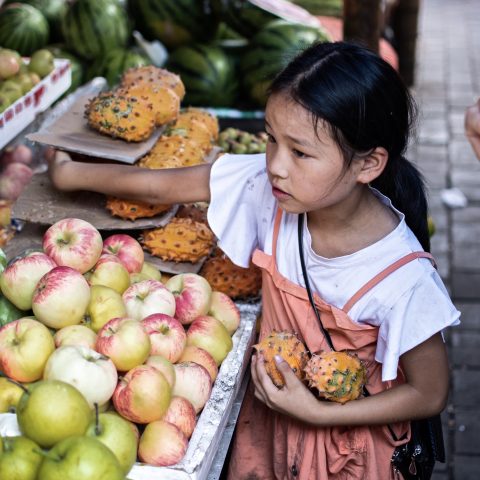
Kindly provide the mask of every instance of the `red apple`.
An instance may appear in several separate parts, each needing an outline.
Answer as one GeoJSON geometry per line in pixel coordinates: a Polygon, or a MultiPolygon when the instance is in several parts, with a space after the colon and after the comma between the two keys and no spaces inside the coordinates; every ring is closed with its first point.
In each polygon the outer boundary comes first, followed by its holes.
{"type": "Polygon", "coordinates": [[[33,252],[17,260],[4,270],[0,277],[0,287],[4,296],[14,304],[19,310],[30,310],[32,307],[32,301],[33,293],[39,280],[48,272],[57,266],[55,262],[45,254],[37,252],[33,252]]]}
{"type": "Polygon", "coordinates": [[[86,274],[86,277],[90,285],[102,285],[111,288],[120,294],[122,294],[130,285],[130,277],[128,272],[124,265],[116,256],[112,255],[102,254],[91,271],[86,274]]]}
{"type": "Polygon", "coordinates": [[[238,308],[230,297],[224,293],[217,291],[213,291],[211,297],[211,302],[208,315],[213,317],[220,321],[226,328],[230,335],[233,335],[239,326],[240,320],[240,313],[238,308]]]}
{"type": "Polygon", "coordinates": [[[140,321],[150,315],[157,313],[163,313],[172,316],[175,314],[175,299],[172,293],[161,282],[154,280],[146,280],[130,286],[123,294],[123,300],[129,317],[140,321]]]}
{"type": "Polygon", "coordinates": [[[175,317],[183,324],[190,324],[196,317],[207,314],[210,306],[211,296],[211,288],[207,280],[202,276],[192,273],[181,274],[176,275],[169,279],[166,284],[167,288],[173,293],[176,302],[175,317]]]}
{"type": "Polygon", "coordinates": [[[175,381],[175,370],[173,364],[168,360],[164,357],[160,355],[150,355],[144,364],[152,366],[160,371],[165,377],[171,388],[173,388],[175,381]]]}
{"type": "Polygon", "coordinates": [[[133,422],[144,424],[158,420],[163,417],[167,410],[171,399],[171,388],[163,374],[154,367],[146,365],[140,365],[132,369],[123,377],[121,377],[113,396],[113,401],[115,409],[125,418],[133,422]]]}
{"type": "Polygon", "coordinates": [[[56,348],[68,345],[81,345],[94,350],[97,336],[93,330],[84,325],[71,325],[59,329],[53,336],[56,348]]]}
{"type": "Polygon", "coordinates": [[[140,460],[148,464],[158,466],[167,466],[174,465],[180,461],[185,455],[188,445],[188,440],[178,427],[163,420],[158,420],[147,425],[140,439],[138,453],[140,460]]]}
{"type": "Polygon", "coordinates": [[[43,239],[43,248],[46,254],[50,256],[59,266],[67,266],[73,268],[81,273],[85,273],[95,265],[101,254],[103,244],[101,235],[95,227],[89,223],[81,219],[73,218],[67,218],[59,221],[52,225],[45,233],[43,239]]]}
{"type": "Polygon", "coordinates": [[[139,365],[143,364],[150,354],[151,346],[151,341],[147,332],[142,323],[127,317],[110,319],[100,330],[99,329],[95,349],[112,360],[118,371],[125,372],[139,365]]]}
{"type": "Polygon", "coordinates": [[[186,334],[183,325],[175,318],[165,314],[151,314],[141,321],[150,338],[152,346],[150,355],[160,355],[168,359],[170,362],[175,363],[181,355],[186,343],[186,334]]]}
{"type": "Polygon", "coordinates": [[[54,268],[40,279],[34,292],[32,300],[32,309],[36,318],[49,327],[57,329],[70,325],[79,324],[87,310],[90,298],[90,288],[87,282],[81,273],[71,267],[65,266],[60,266],[54,268]]]}
{"type": "Polygon", "coordinates": [[[202,366],[193,362],[183,362],[174,365],[176,378],[174,387],[172,392],[174,396],[180,396],[185,398],[191,402],[195,409],[196,413],[200,412],[208,400],[210,396],[212,385],[211,379],[207,370],[202,366]]]}
{"type": "Polygon", "coordinates": [[[144,252],[139,242],[131,236],[124,234],[116,234],[108,237],[104,240],[102,253],[116,255],[127,269],[129,273],[139,273],[142,269],[144,261],[144,252]]]}
{"type": "Polygon", "coordinates": [[[194,362],[204,367],[208,372],[211,378],[212,382],[214,382],[218,374],[218,367],[216,362],[214,358],[205,350],[201,348],[197,347],[193,345],[187,345],[184,349],[181,355],[177,362],[194,362]]]}
{"type": "Polygon", "coordinates": [[[183,397],[177,396],[173,396],[168,409],[162,420],[173,424],[181,430],[187,438],[190,438],[196,425],[196,414],[195,409],[189,400],[183,397]]]}
{"type": "Polygon", "coordinates": [[[21,144],[14,147],[7,147],[2,153],[0,160],[0,167],[6,166],[11,163],[19,162],[28,165],[32,164],[33,157],[32,150],[26,145],[21,144]]]}

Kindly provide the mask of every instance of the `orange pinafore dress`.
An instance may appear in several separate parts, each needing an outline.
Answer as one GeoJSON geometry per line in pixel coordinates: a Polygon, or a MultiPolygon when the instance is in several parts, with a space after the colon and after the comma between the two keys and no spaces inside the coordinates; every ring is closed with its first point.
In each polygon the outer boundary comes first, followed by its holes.
{"type": "MultiPolygon", "coordinates": [[[[254,384],[250,382],[237,424],[231,459],[229,465],[228,480],[385,480],[401,478],[400,474],[392,472],[391,459],[395,447],[408,441],[410,434],[408,421],[390,426],[401,441],[394,441],[387,426],[333,427],[314,427],[297,421],[270,409],[254,397],[254,384]]],[[[261,339],[275,329],[296,332],[312,353],[329,349],[308,298],[306,289],[290,281],[279,273],[276,264],[276,249],[282,211],[278,210],[275,221],[272,246],[272,257],[259,250],[254,251],[253,262],[261,268],[263,277],[261,339]]],[[[370,394],[375,394],[405,381],[400,368],[396,380],[389,382],[381,382],[381,366],[374,358],[377,343],[378,327],[355,323],[348,317],[348,312],[363,295],[394,271],[413,260],[424,257],[432,259],[430,254],[423,252],[414,252],[402,258],[377,275],[356,293],[342,309],[328,304],[314,294],[314,299],[324,326],[329,332],[336,350],[347,350],[356,352],[368,368],[368,389],[370,394]]]]}

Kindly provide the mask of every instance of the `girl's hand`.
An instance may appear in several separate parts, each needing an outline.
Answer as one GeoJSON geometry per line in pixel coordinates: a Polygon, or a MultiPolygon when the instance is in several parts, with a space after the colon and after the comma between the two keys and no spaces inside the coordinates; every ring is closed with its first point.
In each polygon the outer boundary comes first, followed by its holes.
{"type": "Polygon", "coordinates": [[[315,419],[322,408],[322,402],[318,401],[308,389],[296,376],[288,364],[279,356],[275,357],[276,365],[284,379],[285,385],[280,389],[275,386],[266,371],[264,363],[264,358],[262,354],[257,354],[252,357],[251,372],[252,377],[255,387],[255,397],[260,400],[272,409],[306,423],[315,423],[315,419]]]}
{"type": "Polygon", "coordinates": [[[48,168],[49,176],[53,184],[57,189],[62,190],[66,189],[67,172],[65,171],[68,169],[68,165],[72,163],[71,157],[67,153],[53,149],[54,148],[49,148],[45,153],[45,158],[48,164],[48,168]]]}
{"type": "Polygon", "coordinates": [[[480,99],[478,99],[476,103],[466,109],[465,114],[465,134],[471,145],[478,159],[480,160],[480,99]]]}

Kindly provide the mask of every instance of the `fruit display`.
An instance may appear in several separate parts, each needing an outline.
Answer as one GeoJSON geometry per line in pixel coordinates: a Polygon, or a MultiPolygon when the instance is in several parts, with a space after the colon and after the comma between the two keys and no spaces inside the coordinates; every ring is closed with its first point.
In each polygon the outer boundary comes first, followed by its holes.
{"type": "Polygon", "coordinates": [[[218,139],[218,144],[225,153],[242,154],[249,154],[264,153],[266,150],[266,146],[268,139],[266,132],[260,132],[254,134],[235,128],[230,127],[220,132],[218,139]]]}

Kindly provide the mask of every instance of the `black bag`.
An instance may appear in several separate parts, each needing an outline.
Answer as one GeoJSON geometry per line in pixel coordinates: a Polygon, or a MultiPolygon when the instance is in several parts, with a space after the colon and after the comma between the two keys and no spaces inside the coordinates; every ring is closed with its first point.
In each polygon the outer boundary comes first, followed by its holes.
{"type": "MultiPolygon", "coordinates": [[[[399,472],[405,480],[429,480],[432,475],[435,461],[445,463],[445,454],[441,421],[440,414],[430,418],[411,421],[411,435],[410,440],[406,443],[397,447],[393,453],[391,461],[394,472],[399,472]]],[[[317,318],[319,325],[326,340],[332,350],[335,351],[334,346],[329,333],[323,326],[319,313],[314,302],[309,283],[304,260],[302,236],[303,232],[303,223],[304,215],[300,214],[298,218],[298,241],[301,264],[304,281],[310,302],[317,318]]],[[[393,439],[396,441],[402,440],[397,438],[392,428],[388,426],[393,439]]],[[[364,386],[364,395],[369,396],[368,390],[364,386]]]]}

